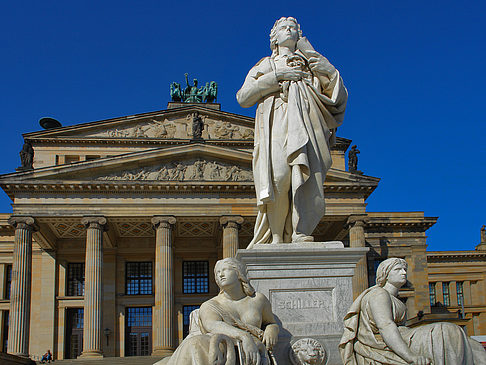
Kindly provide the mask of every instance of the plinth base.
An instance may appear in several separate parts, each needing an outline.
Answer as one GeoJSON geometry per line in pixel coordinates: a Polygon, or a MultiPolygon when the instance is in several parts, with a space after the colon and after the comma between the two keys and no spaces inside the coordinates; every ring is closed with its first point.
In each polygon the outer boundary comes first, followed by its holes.
{"type": "Polygon", "coordinates": [[[174,352],[176,350],[170,349],[154,349],[152,353],[151,352],[151,356],[157,356],[164,357],[171,356],[174,352]]]}
{"type": "Polygon", "coordinates": [[[75,359],[84,360],[99,360],[103,359],[104,356],[102,352],[100,351],[84,351],[75,359]]]}
{"type": "Polygon", "coordinates": [[[352,278],[356,264],[367,252],[369,248],[344,248],[342,242],[318,242],[256,245],[250,250],[238,250],[236,257],[246,264],[251,283],[257,291],[266,295],[272,306],[272,310],[280,327],[279,341],[274,349],[274,354],[279,365],[291,364],[290,359],[292,351],[291,346],[300,339],[310,338],[319,342],[326,354],[326,365],[337,365],[342,363],[338,349],[338,345],[343,332],[343,319],[353,300],[352,278]]]}

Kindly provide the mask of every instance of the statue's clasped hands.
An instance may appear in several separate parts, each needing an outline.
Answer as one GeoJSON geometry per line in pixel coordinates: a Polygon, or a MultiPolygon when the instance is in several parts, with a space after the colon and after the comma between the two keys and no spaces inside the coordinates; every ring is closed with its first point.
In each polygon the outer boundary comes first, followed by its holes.
{"type": "Polygon", "coordinates": [[[336,69],[328,60],[328,59],[317,52],[308,50],[306,53],[308,56],[312,56],[308,60],[310,69],[314,73],[318,73],[326,76],[330,78],[336,73],[336,69]]]}

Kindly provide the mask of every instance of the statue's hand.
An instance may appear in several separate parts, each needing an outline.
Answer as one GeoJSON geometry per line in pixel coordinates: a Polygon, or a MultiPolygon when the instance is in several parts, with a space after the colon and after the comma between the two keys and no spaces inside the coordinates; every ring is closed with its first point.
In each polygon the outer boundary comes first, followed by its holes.
{"type": "Polygon", "coordinates": [[[292,67],[284,66],[282,67],[278,67],[275,72],[277,80],[280,81],[297,81],[302,80],[303,76],[304,78],[304,73],[301,69],[297,67],[292,67]]]}
{"type": "Polygon", "coordinates": [[[307,51],[307,54],[311,56],[308,61],[309,61],[309,65],[312,71],[312,72],[322,74],[331,78],[335,74],[336,70],[334,66],[329,62],[327,58],[315,51],[307,51]]]}
{"type": "Polygon", "coordinates": [[[261,356],[257,347],[250,335],[243,337],[242,344],[244,355],[246,360],[245,364],[252,365],[261,365],[261,356]]]}
{"type": "Polygon", "coordinates": [[[412,357],[412,362],[409,362],[410,364],[415,365],[428,365],[432,364],[432,361],[428,358],[424,356],[418,355],[412,357]]]}
{"type": "Polygon", "coordinates": [[[270,326],[265,329],[262,342],[265,345],[268,350],[270,350],[274,347],[278,340],[278,331],[274,331],[274,329],[270,326]]]}

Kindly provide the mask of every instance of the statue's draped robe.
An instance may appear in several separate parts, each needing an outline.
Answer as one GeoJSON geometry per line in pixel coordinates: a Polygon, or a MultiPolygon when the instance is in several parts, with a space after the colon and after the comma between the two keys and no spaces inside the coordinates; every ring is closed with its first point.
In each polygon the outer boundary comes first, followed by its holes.
{"type": "MultiPolygon", "coordinates": [[[[153,365],[212,365],[216,358],[222,359],[225,365],[246,365],[245,361],[242,363],[238,362],[237,347],[236,349],[237,341],[225,335],[209,333],[204,327],[199,318],[199,310],[196,310],[191,313],[190,320],[190,333],[178,347],[172,356],[161,360],[153,365]],[[217,351],[221,349],[224,351],[217,351]]],[[[248,332],[254,340],[262,355],[262,365],[275,365],[262,342],[263,336],[263,330],[250,324],[245,323],[231,314],[231,309],[226,308],[212,299],[205,303],[207,309],[220,316],[221,320],[232,326],[248,332]]]]}
{"type": "Polygon", "coordinates": [[[403,339],[413,353],[427,357],[432,360],[434,365],[486,365],[486,352],[482,349],[480,344],[468,338],[460,327],[454,324],[445,322],[430,324],[414,328],[409,328],[401,325],[406,320],[406,306],[397,298],[391,295],[383,288],[375,286],[366,290],[354,301],[344,320],[344,333],[339,346],[344,365],[409,364],[394,352],[383,341],[371,312],[370,303],[379,291],[385,292],[391,298],[393,319],[403,339]]]}
{"type": "MultiPolygon", "coordinates": [[[[275,64],[278,60],[278,56],[274,58],[266,57],[250,70],[242,87],[237,94],[237,100],[244,108],[258,103],[255,120],[255,142],[253,156],[253,170],[258,209],[258,214],[255,226],[255,235],[248,248],[256,244],[271,242],[272,237],[266,211],[266,204],[275,200],[271,157],[272,127],[277,123],[285,125],[287,130],[284,145],[284,156],[281,156],[291,168],[291,194],[289,211],[283,211],[281,219],[285,220],[284,242],[290,242],[292,234],[311,235],[325,211],[323,184],[326,174],[332,163],[330,151],[331,130],[341,125],[347,100],[347,92],[338,71],[330,78],[321,75],[315,76],[307,69],[307,77],[297,82],[287,81],[288,91],[284,96],[279,88],[275,73],[275,64]]],[[[297,51],[296,54],[305,59],[304,55],[297,51]]]]}

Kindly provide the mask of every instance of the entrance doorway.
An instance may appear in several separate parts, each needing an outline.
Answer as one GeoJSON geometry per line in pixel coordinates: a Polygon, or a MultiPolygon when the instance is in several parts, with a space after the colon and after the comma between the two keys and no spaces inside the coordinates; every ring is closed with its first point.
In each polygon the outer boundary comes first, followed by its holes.
{"type": "Polygon", "coordinates": [[[83,349],[83,338],[84,316],[84,308],[70,308],[66,310],[66,334],[65,349],[66,359],[75,359],[82,353],[83,349]]]}
{"type": "Polygon", "coordinates": [[[152,351],[152,307],[130,307],[126,309],[126,356],[149,356],[152,351]]]}

